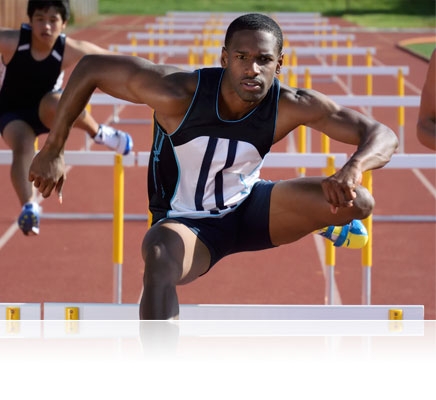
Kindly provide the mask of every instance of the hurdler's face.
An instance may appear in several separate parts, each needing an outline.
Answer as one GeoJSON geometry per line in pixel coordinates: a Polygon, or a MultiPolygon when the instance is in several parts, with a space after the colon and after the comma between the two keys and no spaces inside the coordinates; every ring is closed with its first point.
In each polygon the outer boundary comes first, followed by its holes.
{"type": "Polygon", "coordinates": [[[272,84],[274,76],[279,72],[283,61],[282,55],[278,53],[277,45],[277,41],[274,35],[270,32],[247,30],[243,30],[234,33],[229,46],[223,49],[222,56],[222,65],[226,70],[226,75],[225,79],[229,80],[232,87],[242,100],[250,102],[258,102],[265,96],[272,84]]]}
{"type": "Polygon", "coordinates": [[[37,9],[30,20],[30,24],[32,27],[32,36],[39,42],[52,46],[60,34],[62,33],[66,26],[66,22],[63,21],[61,16],[54,7],[50,7],[47,9],[37,9]]]}

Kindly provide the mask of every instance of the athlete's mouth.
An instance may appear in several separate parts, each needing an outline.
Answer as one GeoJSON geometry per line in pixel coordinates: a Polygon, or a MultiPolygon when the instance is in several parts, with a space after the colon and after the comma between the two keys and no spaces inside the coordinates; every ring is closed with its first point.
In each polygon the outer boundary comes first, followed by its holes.
{"type": "Polygon", "coordinates": [[[245,80],[241,82],[244,87],[251,89],[258,88],[260,88],[262,83],[257,80],[245,80]]]}

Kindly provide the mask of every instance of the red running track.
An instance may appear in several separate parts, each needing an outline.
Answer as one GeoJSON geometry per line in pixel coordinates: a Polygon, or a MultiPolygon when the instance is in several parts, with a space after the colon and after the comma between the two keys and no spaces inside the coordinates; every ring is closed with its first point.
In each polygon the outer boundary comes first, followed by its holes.
{"type": "MultiPolygon", "coordinates": [[[[9,180],[9,167],[2,165],[0,169],[0,177],[2,184],[0,218],[0,303],[15,302],[113,302],[112,221],[42,219],[41,236],[29,238],[14,230],[19,205],[9,180]]],[[[321,262],[313,237],[309,236],[294,244],[272,250],[234,255],[223,260],[206,275],[195,282],[178,288],[180,303],[275,304],[324,304],[325,281],[321,262]]],[[[425,305],[425,319],[436,319],[435,296],[436,232],[434,223],[374,222],[373,241],[372,291],[371,304],[425,305]]],[[[436,170],[385,170],[374,171],[374,194],[377,202],[374,215],[436,215],[436,170]]],[[[111,213],[113,208],[113,170],[107,167],[73,167],[69,172],[64,191],[64,202],[61,207],[54,197],[43,201],[42,205],[45,213],[111,213]]],[[[395,47],[399,41],[418,36],[413,33],[396,33],[352,31],[356,38],[354,46],[375,46],[374,65],[408,65],[411,71],[406,78],[406,95],[418,95],[423,84],[427,63],[395,47]]],[[[140,254],[141,242],[147,228],[146,221],[126,221],[124,226],[123,303],[137,303],[142,287],[143,264],[140,254]]],[[[104,19],[94,26],[70,31],[71,36],[80,39],[90,39],[103,46],[118,43],[128,44],[127,32],[141,30],[152,17],[124,16],[104,19]]],[[[335,277],[342,304],[361,304],[362,271],[360,251],[337,249],[335,277]]],[[[125,214],[147,214],[146,168],[133,167],[125,170],[125,214]]],[[[416,108],[406,108],[406,153],[429,153],[415,138],[416,108]]],[[[148,151],[151,137],[149,125],[121,124],[118,127],[131,133],[135,143],[135,151],[148,151]]],[[[396,79],[388,77],[374,77],[374,94],[396,94],[396,79]]],[[[373,109],[373,116],[397,131],[397,109],[373,109]]],[[[135,106],[123,110],[123,117],[150,118],[149,108],[135,106]]],[[[343,94],[341,87],[314,79],[313,87],[328,94],[343,94]]],[[[84,144],[84,133],[73,130],[66,149],[80,149],[84,144]]],[[[294,171],[265,169],[262,176],[273,179],[296,176],[294,171]]],[[[94,106],[92,111],[98,122],[105,122],[111,114],[111,107],[94,106]]],[[[353,80],[353,93],[365,94],[364,77],[353,80]]],[[[331,151],[351,153],[353,148],[332,142],[331,151]]],[[[350,28],[354,26],[333,18],[330,23],[350,28]]],[[[313,134],[313,151],[318,151],[318,136],[313,134]]],[[[354,63],[364,65],[364,59],[356,56],[354,63]]],[[[286,150],[284,142],[275,148],[280,151],[286,150]]],[[[315,170],[308,170],[308,174],[320,174],[315,170]]],[[[0,149],[7,149],[1,139],[0,149]]]]}

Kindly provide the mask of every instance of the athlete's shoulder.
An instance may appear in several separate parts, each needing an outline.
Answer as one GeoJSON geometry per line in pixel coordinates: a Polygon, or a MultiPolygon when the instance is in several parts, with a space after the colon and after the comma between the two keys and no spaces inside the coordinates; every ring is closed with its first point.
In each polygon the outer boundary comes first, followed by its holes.
{"type": "Polygon", "coordinates": [[[18,46],[20,35],[20,31],[11,29],[4,28],[0,28],[0,52],[2,55],[3,61],[7,64],[9,60],[13,54],[16,50],[18,46]]]}
{"type": "Polygon", "coordinates": [[[306,106],[310,107],[319,106],[330,106],[334,104],[334,103],[329,97],[322,93],[318,91],[313,89],[293,87],[288,86],[281,83],[280,86],[280,103],[284,103],[290,105],[292,104],[297,105],[304,107],[306,106]]]}

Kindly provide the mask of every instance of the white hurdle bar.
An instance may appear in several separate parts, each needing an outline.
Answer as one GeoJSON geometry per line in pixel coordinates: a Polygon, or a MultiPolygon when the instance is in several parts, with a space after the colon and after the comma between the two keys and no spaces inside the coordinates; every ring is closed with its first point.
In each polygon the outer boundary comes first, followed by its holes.
{"type": "MultiPolygon", "coordinates": [[[[225,12],[201,11],[168,11],[165,15],[176,19],[179,18],[184,18],[188,19],[193,18],[218,18],[224,16],[228,17],[237,18],[244,13],[238,11],[232,12],[229,11],[225,12]]],[[[292,18],[296,17],[301,18],[319,18],[323,15],[319,12],[278,12],[271,12],[269,15],[273,18],[292,18]]]]}
{"type": "MultiPolygon", "coordinates": [[[[403,96],[391,95],[331,95],[330,98],[334,101],[341,105],[349,107],[397,107],[401,106],[410,107],[419,107],[420,101],[420,95],[407,95],[403,96]]],[[[114,97],[104,93],[94,93],[90,99],[89,104],[94,105],[103,105],[112,106],[114,110],[112,120],[115,123],[145,123],[150,124],[152,120],[144,119],[120,119],[117,107],[122,106],[137,106],[148,107],[147,105],[134,103],[114,97]]]]}
{"type": "MultiPolygon", "coordinates": [[[[397,79],[400,72],[404,76],[409,75],[409,67],[404,65],[392,66],[360,66],[356,65],[352,66],[324,65],[301,65],[297,66],[281,66],[281,74],[284,74],[289,81],[290,75],[291,74],[304,77],[307,72],[312,76],[323,76],[328,75],[333,80],[340,76],[345,76],[349,79],[347,84],[349,93],[352,93],[352,87],[351,76],[362,76],[366,77],[371,76],[391,76],[397,79]]],[[[299,87],[298,81],[297,79],[295,86],[299,87]]]]}
{"type": "Polygon", "coordinates": [[[412,154],[394,154],[392,157],[390,162],[383,167],[383,169],[400,169],[405,168],[412,169],[410,168],[427,169],[436,169],[436,154],[432,153],[424,154],[416,153],[412,154]]]}
{"type": "MultiPolygon", "coordinates": [[[[301,167],[314,168],[324,168],[327,164],[328,157],[333,156],[335,161],[335,168],[339,168],[345,163],[348,158],[347,153],[301,153],[279,152],[271,152],[266,155],[264,162],[264,167],[277,168],[297,168],[301,167]]],[[[112,151],[97,151],[91,150],[83,151],[67,150],[65,153],[65,164],[75,166],[114,166],[114,157],[116,153],[112,151]]],[[[403,169],[407,168],[426,169],[436,169],[436,155],[431,153],[410,153],[408,154],[394,154],[390,162],[383,167],[383,169],[403,169]]],[[[143,167],[148,165],[150,154],[149,150],[141,152],[132,152],[123,157],[123,166],[137,166],[143,167]]],[[[12,150],[0,150],[0,165],[10,165],[12,162],[12,150]]]]}
{"type": "MultiPolygon", "coordinates": [[[[155,22],[170,26],[174,23],[200,23],[213,25],[219,23],[225,23],[229,24],[242,13],[212,13],[208,15],[168,15],[156,17],[155,22]]],[[[281,24],[308,24],[312,25],[323,24],[327,24],[329,20],[328,18],[318,15],[298,14],[281,15],[280,13],[276,13],[273,15],[269,15],[281,24]]]]}
{"type": "MultiPolygon", "coordinates": [[[[208,33],[180,32],[178,33],[153,31],[155,32],[129,32],[126,37],[130,40],[134,39],[139,40],[163,40],[171,42],[174,41],[189,41],[193,42],[196,40],[212,39],[213,41],[218,40],[222,43],[226,35],[222,33],[208,33]]],[[[332,34],[334,33],[319,35],[321,34],[311,34],[290,34],[284,35],[284,39],[292,43],[302,41],[316,43],[324,41],[328,41],[345,42],[349,40],[355,40],[355,35],[349,34],[332,34]]]]}
{"type": "Polygon", "coordinates": [[[308,70],[311,75],[359,75],[396,76],[401,68],[404,75],[409,75],[409,67],[404,65],[394,66],[360,66],[356,65],[352,66],[324,65],[300,65],[298,66],[281,66],[281,72],[287,73],[291,72],[295,74],[303,74],[308,70]]]}
{"type": "MultiPolygon", "coordinates": [[[[115,161],[114,161],[116,153],[112,151],[84,151],[68,150],[64,152],[65,160],[65,164],[75,166],[114,166],[115,161]]],[[[0,150],[0,165],[10,165],[12,162],[12,150],[0,150]]],[[[134,152],[132,152],[127,155],[123,156],[123,166],[134,166],[136,161],[134,152]]]]}
{"type": "MultiPolygon", "coordinates": [[[[287,320],[308,321],[322,320],[351,321],[396,320],[424,320],[424,305],[416,305],[393,304],[387,305],[288,305],[266,304],[180,304],[180,320],[250,320],[255,321],[270,320],[283,321],[287,320]]],[[[0,321],[15,322],[22,320],[61,320],[72,321],[76,320],[89,321],[128,320],[135,321],[139,320],[139,304],[88,303],[78,302],[45,302],[43,303],[0,303],[0,321]],[[16,313],[11,314],[11,308],[16,313]]]]}
{"type": "MultiPolygon", "coordinates": [[[[196,54],[203,54],[205,51],[209,54],[220,55],[222,50],[222,46],[170,45],[138,45],[110,44],[108,47],[109,50],[118,52],[131,54],[134,53],[146,54],[150,53],[159,54],[163,54],[169,56],[188,56],[189,50],[196,54]]],[[[369,54],[374,55],[377,50],[373,47],[344,47],[346,46],[330,47],[308,46],[306,47],[297,46],[295,47],[288,47],[285,51],[294,51],[297,56],[310,56],[333,55],[363,55],[365,56],[369,54]]]]}
{"type": "MultiPolygon", "coordinates": [[[[234,304],[180,304],[180,320],[187,320],[392,320],[396,319],[409,320],[424,320],[424,306],[419,305],[299,305],[234,304]]],[[[81,320],[139,320],[139,304],[81,303],[43,303],[44,320],[65,320],[70,310],[74,310],[75,318],[81,320]]]]}
{"type": "Polygon", "coordinates": [[[10,320],[12,321],[24,319],[25,320],[37,320],[41,319],[41,303],[0,303],[0,320],[10,320]]]}
{"type": "MultiPolygon", "coordinates": [[[[228,24],[216,24],[192,22],[191,23],[185,22],[165,23],[148,23],[143,26],[145,30],[167,31],[182,32],[193,32],[218,31],[225,32],[228,27],[228,24]]],[[[340,31],[340,25],[310,24],[287,24],[283,22],[280,24],[283,34],[295,32],[327,32],[340,31]]]]}

